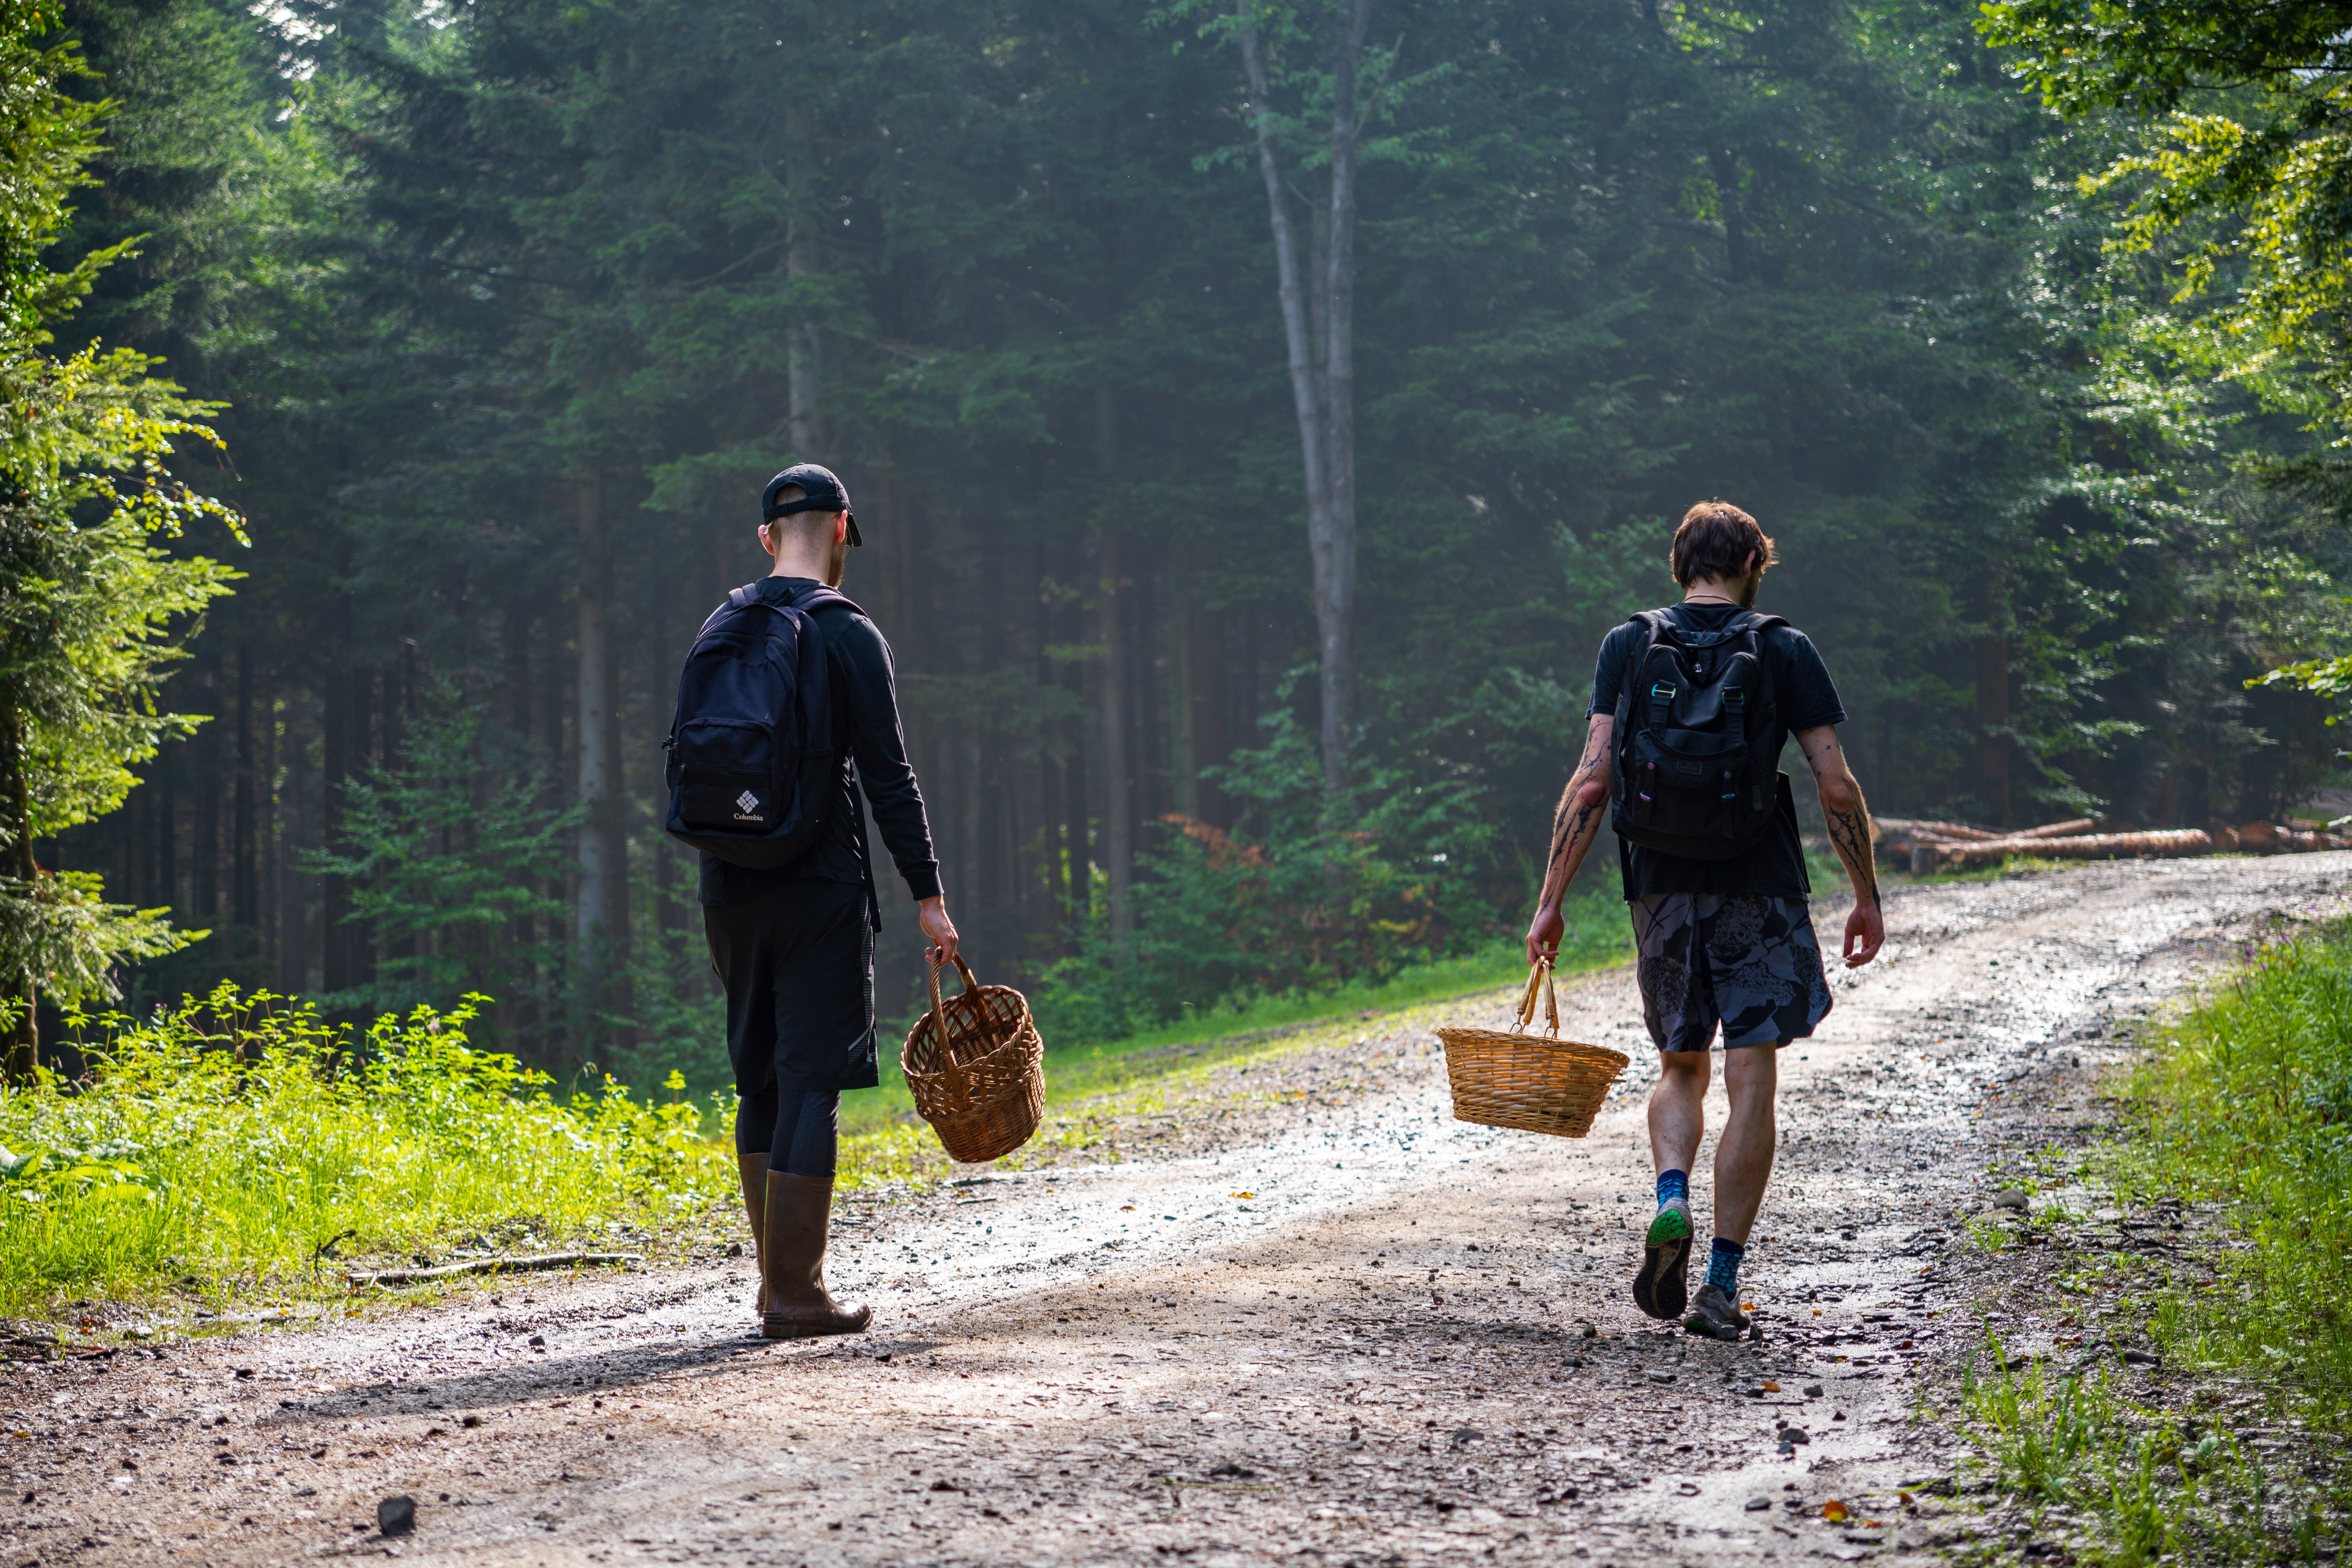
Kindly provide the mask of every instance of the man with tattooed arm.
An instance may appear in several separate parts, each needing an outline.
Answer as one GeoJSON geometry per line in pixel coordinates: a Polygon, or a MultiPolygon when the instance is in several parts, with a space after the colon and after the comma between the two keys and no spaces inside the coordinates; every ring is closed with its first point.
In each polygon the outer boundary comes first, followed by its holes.
{"type": "Polygon", "coordinates": [[[1643,1311],[1708,1337],[1735,1338],[1749,1324],[1738,1303],[1738,1272],[1774,1159],[1778,1047],[1810,1035],[1832,1005],[1806,900],[1811,889],[1792,797],[1775,761],[1792,733],[1812,771],[1831,840],[1855,893],[1844,930],[1843,962],[1851,969],[1874,959],[1885,939],[1868,808],[1836,738],[1845,716],[1822,658],[1803,633],[1752,609],[1774,549],[1752,516],[1720,500],[1693,506],[1675,533],[1669,563],[1685,599],[1612,630],[1600,649],[1585,750],[1559,805],[1540,900],[1526,940],[1530,963],[1555,956],[1564,930],[1560,901],[1614,804],[1623,890],[1635,935],[1645,1024],[1662,1056],[1662,1072],[1647,1109],[1658,1200],[1633,1292],[1643,1311]],[[1632,842],[1656,816],[1631,737],[1635,725],[1719,721],[1722,701],[1704,720],[1685,717],[1699,681],[1654,679],[1643,671],[1706,669],[1731,650],[1748,647],[1767,690],[1727,693],[1733,742],[1759,747],[1752,837],[1725,829],[1737,852],[1681,855],[1632,842]],[[1688,1180],[1701,1141],[1711,1045],[1720,1028],[1728,1111],[1714,1159],[1714,1237],[1706,1282],[1691,1296],[1685,1281],[1694,1233],[1688,1180]]]}

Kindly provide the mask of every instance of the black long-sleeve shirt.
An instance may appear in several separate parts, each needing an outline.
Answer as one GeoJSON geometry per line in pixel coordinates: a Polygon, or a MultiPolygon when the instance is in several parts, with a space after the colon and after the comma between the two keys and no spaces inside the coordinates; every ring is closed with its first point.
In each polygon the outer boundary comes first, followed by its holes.
{"type": "MultiPolygon", "coordinates": [[[[735,866],[705,853],[700,860],[699,901],[706,904],[734,903],[756,898],[780,881],[812,880],[855,883],[867,888],[875,925],[879,929],[879,910],[867,857],[865,816],[858,794],[871,804],[880,837],[915,900],[941,896],[939,869],[922,795],[908,757],[896,697],[895,667],[887,643],[872,622],[852,605],[835,601],[812,612],[824,641],[835,737],[844,761],[835,797],[819,839],[799,858],[779,868],[757,869],[735,866]]],[[[760,585],[765,594],[788,589],[794,596],[821,585],[812,579],[772,576],[760,585]]]]}

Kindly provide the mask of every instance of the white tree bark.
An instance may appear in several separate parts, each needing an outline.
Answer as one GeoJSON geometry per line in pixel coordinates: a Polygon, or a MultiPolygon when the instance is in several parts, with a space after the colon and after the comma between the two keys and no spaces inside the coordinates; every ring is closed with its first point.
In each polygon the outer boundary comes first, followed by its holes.
{"type": "Polygon", "coordinates": [[[1334,99],[1328,199],[1315,215],[1311,278],[1304,276],[1288,181],[1275,134],[1270,83],[1264,47],[1252,18],[1252,0],[1237,0],[1238,31],[1276,259],[1278,292],[1301,448],[1318,631],[1321,719],[1319,737],[1327,790],[1335,794],[1346,784],[1352,724],[1352,621],[1356,580],[1356,532],[1353,435],[1352,280],[1359,124],[1356,101],[1358,67],[1368,31],[1370,0],[1351,0],[1344,23],[1330,41],[1334,99]]]}

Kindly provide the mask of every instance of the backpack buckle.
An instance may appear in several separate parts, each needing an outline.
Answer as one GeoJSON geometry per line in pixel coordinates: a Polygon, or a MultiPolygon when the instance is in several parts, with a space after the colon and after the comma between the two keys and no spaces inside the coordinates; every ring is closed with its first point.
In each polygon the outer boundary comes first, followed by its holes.
{"type": "Polygon", "coordinates": [[[1670,700],[1676,694],[1676,689],[1674,686],[1659,683],[1654,685],[1650,689],[1649,695],[1654,700],[1670,700]]]}

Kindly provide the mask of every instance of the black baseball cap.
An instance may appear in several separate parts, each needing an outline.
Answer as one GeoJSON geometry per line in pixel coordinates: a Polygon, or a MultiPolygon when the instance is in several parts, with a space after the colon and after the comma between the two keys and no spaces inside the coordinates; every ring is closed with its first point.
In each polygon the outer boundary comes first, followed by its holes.
{"type": "MultiPolygon", "coordinates": [[[[845,486],[831,470],[818,464],[805,463],[792,467],[772,478],[762,492],[762,521],[772,521],[785,516],[814,510],[832,513],[850,510],[850,502],[845,486]],[[779,491],[797,486],[804,492],[801,500],[780,503],[779,491]]],[[[847,543],[853,547],[863,547],[857,523],[853,511],[847,522],[847,543]]]]}

